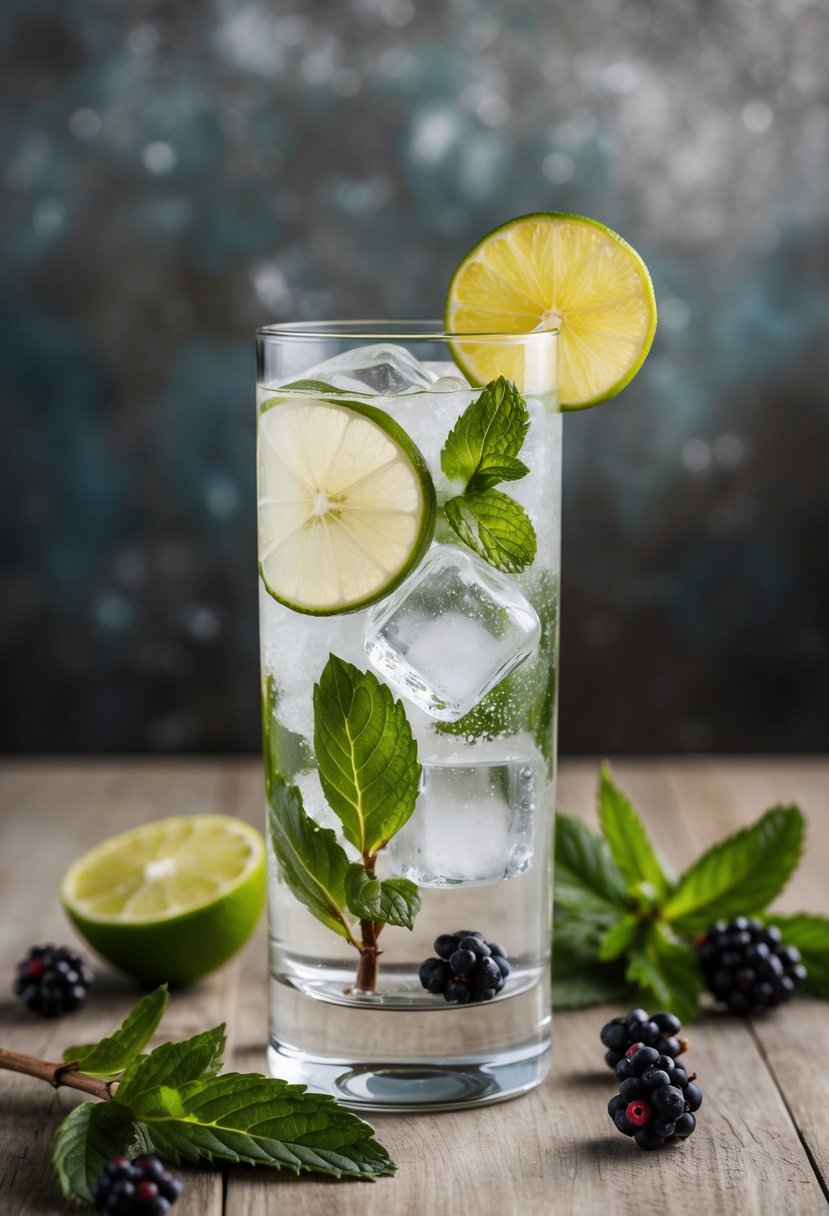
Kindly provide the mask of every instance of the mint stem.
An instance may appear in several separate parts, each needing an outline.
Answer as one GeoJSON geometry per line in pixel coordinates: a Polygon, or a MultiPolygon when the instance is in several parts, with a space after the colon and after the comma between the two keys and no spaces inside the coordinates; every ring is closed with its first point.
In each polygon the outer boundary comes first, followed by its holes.
{"type": "Polygon", "coordinates": [[[362,943],[355,984],[356,988],[364,992],[375,993],[376,989],[379,957],[382,952],[377,945],[377,939],[382,928],[382,923],[369,920],[361,920],[362,943]]]}
{"type": "Polygon", "coordinates": [[[103,1100],[109,1100],[112,1096],[107,1082],[77,1071],[77,1065],[70,1063],[55,1063],[8,1050],[0,1047],[0,1068],[35,1077],[48,1082],[55,1088],[67,1087],[82,1091],[103,1100]]]}

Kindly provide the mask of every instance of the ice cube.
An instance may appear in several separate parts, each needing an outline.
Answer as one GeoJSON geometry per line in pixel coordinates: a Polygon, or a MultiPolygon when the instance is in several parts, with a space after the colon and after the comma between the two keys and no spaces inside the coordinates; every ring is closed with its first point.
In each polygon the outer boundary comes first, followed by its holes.
{"type": "Polygon", "coordinates": [[[404,347],[386,342],[362,347],[341,353],[306,371],[303,378],[320,381],[337,388],[362,394],[369,393],[384,396],[392,396],[413,391],[420,392],[431,387],[437,378],[404,347]]]}
{"type": "Polygon", "coordinates": [[[436,545],[412,577],[369,613],[363,644],[371,663],[399,693],[437,720],[456,721],[472,709],[484,696],[532,653],[541,635],[538,616],[513,579],[498,572],[470,552],[454,545],[436,545]]]}
{"type": "Polygon", "coordinates": [[[427,887],[488,884],[515,877],[531,865],[533,852],[536,767],[531,753],[509,755],[497,760],[485,757],[476,748],[474,759],[458,755],[455,759],[424,765],[421,791],[413,815],[388,845],[391,867],[396,874],[427,887]]]}

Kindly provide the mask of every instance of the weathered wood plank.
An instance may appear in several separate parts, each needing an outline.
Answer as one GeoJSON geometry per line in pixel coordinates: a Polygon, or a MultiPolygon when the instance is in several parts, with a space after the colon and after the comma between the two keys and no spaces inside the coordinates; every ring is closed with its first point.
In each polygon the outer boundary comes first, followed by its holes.
{"type": "MultiPolygon", "coordinates": [[[[252,1171],[228,1171],[227,1216],[258,1216],[285,1205],[298,1215],[437,1216],[475,1208],[486,1213],[625,1216],[647,1210],[677,1213],[818,1213],[826,1204],[808,1155],[825,1174],[829,1100],[820,1063],[828,1057],[826,1006],[802,1000],[755,1026],[714,1016],[693,1029],[692,1063],[706,1092],[698,1132],[688,1144],[645,1155],[615,1133],[604,1110],[614,1084],[603,1066],[597,1035],[607,1010],[556,1016],[554,1075],[545,1086],[517,1102],[477,1111],[430,1116],[377,1117],[374,1124],[399,1164],[398,1175],[374,1184],[334,1184],[252,1171]]],[[[263,796],[255,762],[45,763],[8,765],[0,778],[0,974],[8,975],[17,956],[33,940],[72,939],[51,892],[66,863],[94,840],[136,822],[181,810],[226,810],[260,822],[263,796]]],[[[785,907],[827,908],[824,872],[829,764],[809,761],[661,761],[617,763],[617,780],[640,806],[661,849],[677,867],[707,844],[776,801],[801,800],[812,822],[812,842],[799,878],[785,897],[785,907]]],[[[0,1212],[13,1216],[63,1211],[47,1162],[48,1143],[59,1117],[75,1099],[65,1093],[51,1095],[37,1082],[3,1073],[0,1077],[0,1212]]],[[[227,1018],[235,1067],[263,1070],[266,1035],[265,925],[237,962],[173,1000],[163,1037],[180,1037],[227,1018]]],[[[0,999],[0,1042],[35,1054],[58,1055],[77,1019],[47,1023],[31,1018],[10,999],[0,999]]],[[[97,991],[83,1017],[84,1037],[105,1031],[122,1017],[136,996],[134,988],[102,971],[97,991]]],[[[593,820],[597,764],[582,760],[562,765],[559,807],[593,820]]],[[[183,1216],[219,1216],[223,1206],[219,1171],[188,1175],[186,1196],[175,1210],[183,1216]]]]}

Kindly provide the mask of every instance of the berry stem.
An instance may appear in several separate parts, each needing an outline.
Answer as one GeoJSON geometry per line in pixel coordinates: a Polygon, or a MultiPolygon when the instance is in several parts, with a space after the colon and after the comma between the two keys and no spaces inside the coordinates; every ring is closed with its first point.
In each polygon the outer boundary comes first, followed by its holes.
{"type": "Polygon", "coordinates": [[[112,1097],[108,1083],[100,1079],[78,1072],[75,1064],[55,1063],[8,1050],[0,1047],[0,1068],[35,1077],[48,1082],[55,1088],[63,1086],[82,1091],[103,1100],[108,1100],[112,1097]]]}

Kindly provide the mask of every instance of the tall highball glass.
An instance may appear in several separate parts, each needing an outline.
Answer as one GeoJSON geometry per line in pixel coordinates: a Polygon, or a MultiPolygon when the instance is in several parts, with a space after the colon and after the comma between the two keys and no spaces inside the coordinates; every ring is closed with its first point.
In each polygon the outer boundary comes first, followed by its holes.
{"type": "Polygon", "coordinates": [[[260,638],[269,878],[270,1070],[365,1110],[431,1110],[495,1102],[522,1093],[543,1080],[550,1056],[551,853],[555,786],[562,419],[558,409],[555,330],[522,334],[449,334],[436,322],[333,322],[270,325],[257,332],[260,638]]]}

